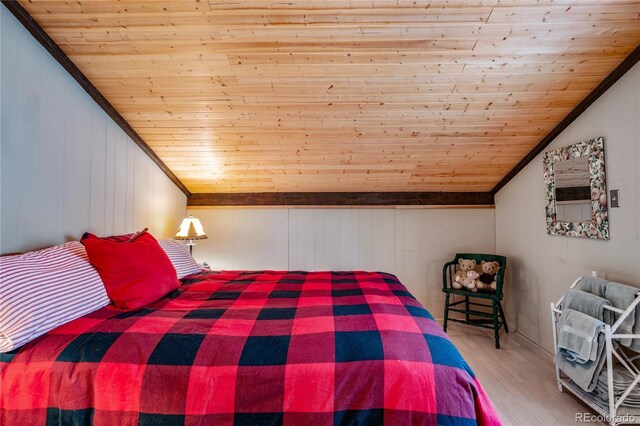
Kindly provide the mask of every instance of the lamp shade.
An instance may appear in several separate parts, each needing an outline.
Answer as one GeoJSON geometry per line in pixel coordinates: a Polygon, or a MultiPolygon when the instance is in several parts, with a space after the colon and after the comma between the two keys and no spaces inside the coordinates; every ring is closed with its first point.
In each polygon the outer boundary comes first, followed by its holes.
{"type": "Polygon", "coordinates": [[[178,233],[173,237],[178,240],[193,240],[206,239],[208,238],[199,219],[192,216],[190,216],[182,220],[178,233]]]}

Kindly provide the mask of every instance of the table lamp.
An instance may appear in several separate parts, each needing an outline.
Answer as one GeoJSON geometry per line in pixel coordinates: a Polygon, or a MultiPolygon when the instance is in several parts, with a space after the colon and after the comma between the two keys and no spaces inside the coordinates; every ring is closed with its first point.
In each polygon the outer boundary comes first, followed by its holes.
{"type": "Polygon", "coordinates": [[[177,240],[187,240],[186,246],[189,246],[191,256],[192,255],[192,251],[195,244],[194,240],[199,240],[208,238],[199,219],[191,215],[183,220],[177,233],[174,238],[177,240]]]}

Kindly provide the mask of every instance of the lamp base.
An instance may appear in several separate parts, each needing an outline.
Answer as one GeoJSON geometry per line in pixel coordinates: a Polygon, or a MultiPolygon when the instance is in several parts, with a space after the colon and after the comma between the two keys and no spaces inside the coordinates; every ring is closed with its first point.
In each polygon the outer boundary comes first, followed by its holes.
{"type": "Polygon", "coordinates": [[[190,255],[192,256],[193,247],[195,244],[196,243],[192,240],[188,240],[188,242],[186,244],[189,248],[190,255]]]}

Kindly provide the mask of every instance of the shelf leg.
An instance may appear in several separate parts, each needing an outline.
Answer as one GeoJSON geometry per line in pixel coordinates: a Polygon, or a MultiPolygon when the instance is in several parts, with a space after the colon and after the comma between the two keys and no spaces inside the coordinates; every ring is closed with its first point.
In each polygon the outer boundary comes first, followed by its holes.
{"type": "MultiPolygon", "coordinates": [[[[555,311],[555,303],[552,302],[550,305],[551,309],[552,331],[553,340],[554,346],[554,358],[558,351],[557,342],[557,317],[555,311]]],[[[557,365],[554,364],[556,373],[556,377],[557,385],[559,392],[563,393],[563,387],[561,383],[560,376],[560,370],[557,365]]]]}
{"type": "Polygon", "coordinates": [[[613,384],[613,364],[612,353],[613,349],[612,342],[612,333],[610,325],[606,324],[605,327],[606,354],[607,370],[608,377],[607,378],[608,387],[609,411],[609,424],[612,426],[616,426],[616,413],[614,393],[613,384]]]}

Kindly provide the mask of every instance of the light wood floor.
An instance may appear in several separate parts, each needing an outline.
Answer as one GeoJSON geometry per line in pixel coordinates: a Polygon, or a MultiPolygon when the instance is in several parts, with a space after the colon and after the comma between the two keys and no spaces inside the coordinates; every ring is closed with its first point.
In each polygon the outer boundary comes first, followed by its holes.
{"type": "Polygon", "coordinates": [[[575,425],[575,413],[592,412],[582,403],[568,394],[559,392],[556,387],[554,366],[551,354],[540,348],[518,333],[501,333],[501,350],[495,349],[492,331],[450,322],[448,329],[449,335],[477,376],[498,410],[505,425],[575,425]]]}

